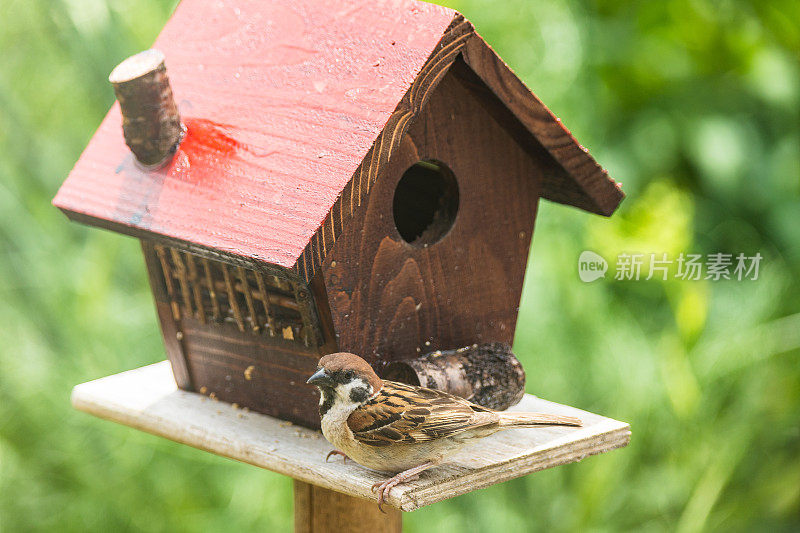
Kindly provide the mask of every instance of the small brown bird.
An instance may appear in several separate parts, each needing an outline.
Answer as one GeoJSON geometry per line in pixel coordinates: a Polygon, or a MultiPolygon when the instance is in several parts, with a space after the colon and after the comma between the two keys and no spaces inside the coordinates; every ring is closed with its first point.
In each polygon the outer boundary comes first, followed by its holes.
{"type": "Polygon", "coordinates": [[[322,431],[327,440],[336,447],[326,459],[335,454],[342,455],[370,469],[397,475],[373,485],[373,491],[378,490],[379,508],[392,488],[401,483],[415,479],[424,470],[438,464],[468,441],[487,436],[504,429],[560,425],[581,426],[581,421],[574,417],[537,413],[515,413],[497,412],[442,391],[381,380],[365,360],[351,353],[336,353],[321,357],[317,371],[306,381],[320,389],[320,411],[322,431]]]}

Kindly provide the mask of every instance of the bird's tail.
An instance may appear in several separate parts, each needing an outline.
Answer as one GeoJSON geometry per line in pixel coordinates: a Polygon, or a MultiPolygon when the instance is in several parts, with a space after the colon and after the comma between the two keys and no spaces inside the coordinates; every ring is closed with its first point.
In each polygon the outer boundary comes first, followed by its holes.
{"type": "Polygon", "coordinates": [[[501,428],[524,427],[534,427],[559,425],[574,426],[582,426],[581,420],[577,418],[569,416],[540,413],[504,412],[499,412],[499,425],[501,428]]]}

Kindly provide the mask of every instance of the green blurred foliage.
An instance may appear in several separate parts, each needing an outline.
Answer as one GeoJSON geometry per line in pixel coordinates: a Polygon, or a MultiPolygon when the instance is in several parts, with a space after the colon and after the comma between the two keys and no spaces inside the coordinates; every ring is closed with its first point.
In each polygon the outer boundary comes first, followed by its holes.
{"type": "MultiPolygon", "coordinates": [[[[528,371],[528,392],[631,422],[634,437],[628,448],[515,480],[406,515],[407,531],[735,531],[800,529],[800,81],[800,4],[794,0],[526,1],[455,0],[446,3],[466,14],[490,43],[614,176],[629,194],[618,213],[608,220],[544,202],[541,206],[514,348],[528,371]],[[765,257],[758,281],[615,281],[579,282],[576,257],[586,248],[613,260],[619,252],[668,253],[759,252],[765,257]]],[[[288,479],[80,414],[69,408],[69,389],[76,383],[163,359],[163,351],[136,241],[69,223],[49,202],[114,99],[105,76],[121,58],[149,46],[173,9],[174,0],[3,0],[0,13],[0,345],[0,531],[162,531],[291,530],[291,485],[288,479]]]]}

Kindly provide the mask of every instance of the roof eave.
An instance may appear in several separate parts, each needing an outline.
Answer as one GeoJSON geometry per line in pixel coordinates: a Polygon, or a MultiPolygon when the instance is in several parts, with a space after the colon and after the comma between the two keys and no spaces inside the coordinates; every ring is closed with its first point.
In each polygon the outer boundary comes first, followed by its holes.
{"type": "Polygon", "coordinates": [[[608,217],[614,212],[624,196],[619,186],[574,137],[561,122],[477,33],[473,34],[462,50],[464,61],[515,116],[565,171],[564,176],[555,176],[544,184],[542,197],[608,217]]]}

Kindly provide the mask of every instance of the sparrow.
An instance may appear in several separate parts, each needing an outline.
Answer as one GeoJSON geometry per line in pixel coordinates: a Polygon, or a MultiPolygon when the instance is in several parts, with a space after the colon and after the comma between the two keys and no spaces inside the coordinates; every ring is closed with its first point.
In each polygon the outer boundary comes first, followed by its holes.
{"type": "Polygon", "coordinates": [[[581,427],[581,420],[573,417],[540,413],[499,412],[481,406],[447,392],[380,379],[369,364],[363,358],[351,353],[334,353],[320,358],[317,371],[306,381],[320,390],[319,409],[323,436],[336,448],[326,456],[342,455],[369,469],[395,475],[373,485],[372,490],[378,492],[378,504],[381,509],[391,489],[399,484],[416,479],[421,472],[440,463],[468,442],[505,429],[561,425],[581,427]]]}

